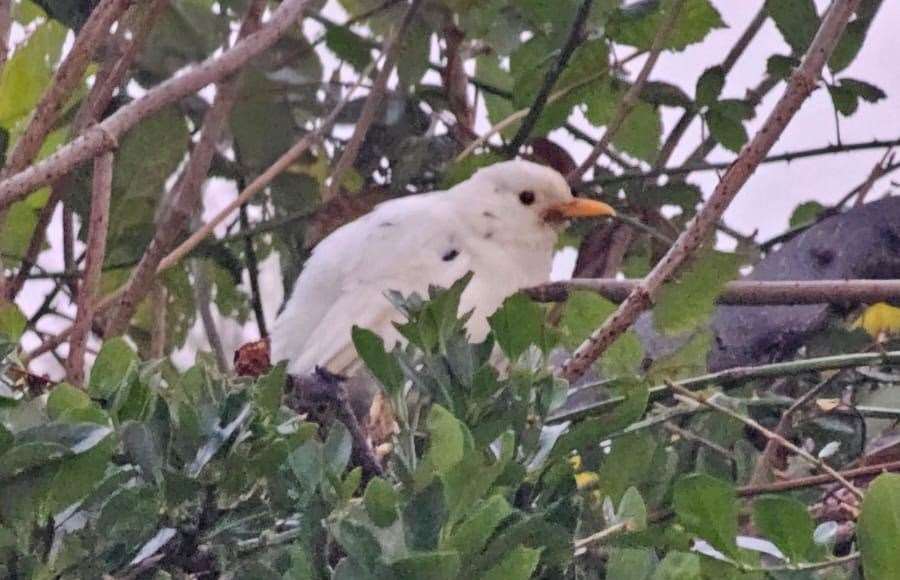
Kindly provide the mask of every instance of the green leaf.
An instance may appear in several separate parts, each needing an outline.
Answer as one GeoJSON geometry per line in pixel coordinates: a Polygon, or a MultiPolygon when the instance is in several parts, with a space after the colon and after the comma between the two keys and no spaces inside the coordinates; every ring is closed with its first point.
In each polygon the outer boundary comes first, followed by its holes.
{"type": "Polygon", "coordinates": [[[738,275],[738,257],[733,254],[711,251],[700,253],[680,279],[665,286],[660,294],[653,312],[655,326],[663,332],[671,334],[688,331],[707,321],[714,312],[716,298],[726,283],[738,275]]]}
{"type": "Polygon", "coordinates": [[[869,103],[874,103],[887,97],[885,92],[878,87],[867,82],[855,79],[847,78],[842,78],[840,82],[841,87],[847,89],[856,95],[869,103]]]}
{"type": "MultiPolygon", "coordinates": [[[[614,504],[618,504],[629,487],[643,483],[650,475],[654,467],[655,454],[657,447],[655,439],[648,432],[636,432],[617,438],[613,441],[612,450],[597,472],[601,494],[610,497],[614,504]]],[[[633,498],[628,501],[633,502],[633,498]]]]}
{"type": "Polygon", "coordinates": [[[608,559],[606,580],[648,580],[658,560],[652,550],[647,548],[611,548],[608,559]]]}
{"type": "Polygon", "coordinates": [[[800,204],[795,208],[791,215],[788,225],[792,228],[812,223],[826,208],[821,203],[814,201],[808,201],[800,204]]]}
{"type": "Polygon", "coordinates": [[[409,87],[417,84],[428,69],[431,44],[431,31],[422,18],[414,20],[402,38],[402,42],[396,65],[399,81],[403,87],[409,87]]]}
{"type": "Polygon", "coordinates": [[[417,553],[408,557],[399,559],[393,562],[391,568],[395,578],[399,580],[456,580],[459,576],[459,572],[461,563],[459,554],[447,551],[434,551],[430,552],[417,553]]]}
{"type": "Polygon", "coordinates": [[[159,443],[147,424],[128,420],[120,429],[120,435],[125,451],[135,465],[140,467],[143,476],[146,481],[161,484],[163,477],[163,467],[164,461],[159,443]]]}
{"type": "Polygon", "coordinates": [[[80,455],[89,451],[105,440],[113,431],[110,427],[91,423],[46,423],[17,433],[15,445],[0,458],[0,480],[6,480],[19,475],[31,469],[45,465],[67,457],[80,455]]]}
{"type": "Polygon", "coordinates": [[[283,393],[284,393],[286,381],[286,363],[282,362],[275,366],[265,375],[258,380],[254,386],[253,397],[257,408],[266,416],[270,416],[277,412],[280,407],[283,393]]]}
{"type": "Polygon", "coordinates": [[[896,548],[896,540],[900,535],[900,475],[892,474],[882,474],[876,478],[867,490],[857,528],[857,536],[862,557],[866,580],[890,580],[896,577],[897,572],[900,568],[900,552],[896,548]]]}
{"type": "Polygon", "coordinates": [[[13,343],[18,342],[27,325],[27,320],[15,303],[3,301],[0,304],[0,336],[4,336],[8,341],[13,343]]]}
{"type": "Polygon", "coordinates": [[[540,559],[540,550],[518,546],[512,550],[495,566],[479,577],[479,580],[525,580],[529,579],[536,568],[540,559]]]}
{"type": "Polygon", "coordinates": [[[447,542],[447,547],[457,550],[465,560],[481,552],[496,529],[514,511],[505,498],[499,495],[494,495],[479,504],[470,514],[467,518],[457,525],[447,542]]]}
{"type": "Polygon", "coordinates": [[[616,515],[619,521],[630,521],[629,531],[641,531],[647,528],[647,510],[646,505],[640,493],[634,486],[628,488],[622,496],[616,515]]]}
{"type": "Polygon", "coordinates": [[[85,392],[72,386],[67,383],[60,383],[54,387],[49,396],[47,402],[47,411],[48,415],[51,420],[59,420],[63,414],[74,409],[82,409],[91,407],[91,400],[85,392]]]}
{"type": "Polygon", "coordinates": [[[768,75],[781,80],[787,80],[791,75],[796,67],[801,63],[796,57],[776,54],[771,56],[767,59],[766,70],[768,75]]]}
{"type": "Polygon", "coordinates": [[[766,0],[766,10],[785,40],[792,49],[794,54],[801,55],[805,52],[819,27],[819,20],[813,0],[766,0]]]}
{"type": "Polygon", "coordinates": [[[25,43],[17,48],[6,63],[0,75],[0,126],[7,129],[13,129],[18,121],[31,113],[34,109],[51,79],[55,65],[59,59],[63,43],[66,37],[67,29],[56,22],[50,21],[41,25],[30,35],[25,43]]]}
{"type": "Polygon", "coordinates": [[[848,88],[840,85],[828,85],[828,90],[834,106],[837,111],[842,115],[846,117],[852,115],[857,110],[859,97],[855,92],[848,88]]]}
{"type": "Polygon", "coordinates": [[[307,441],[292,452],[288,457],[288,464],[298,481],[303,485],[304,491],[310,492],[315,490],[321,481],[324,475],[324,463],[322,445],[319,441],[312,439],[307,441]]]}
{"type": "Polygon", "coordinates": [[[761,496],[753,502],[753,519],[754,525],[759,532],[771,541],[794,563],[812,560],[814,544],[813,538],[814,524],[804,504],[791,498],[783,496],[761,496]]]}
{"type": "Polygon", "coordinates": [[[735,153],[739,153],[743,146],[748,140],[748,135],[741,121],[730,116],[718,106],[711,106],[704,117],[708,126],[711,136],[720,144],[727,149],[735,153]]]}
{"type": "Polygon", "coordinates": [[[352,438],[346,426],[341,421],[335,421],[331,427],[323,447],[323,456],[325,463],[325,467],[332,475],[337,476],[341,475],[348,465],[352,449],[352,438]]]}
{"type": "Polygon", "coordinates": [[[92,397],[102,399],[111,399],[125,380],[132,365],[137,363],[138,359],[135,353],[123,338],[117,337],[104,342],[92,368],[89,380],[89,392],[92,397]]]}
{"type": "Polygon", "coordinates": [[[371,47],[367,40],[353,32],[349,27],[332,25],[328,25],[325,38],[326,46],[340,59],[349,63],[359,72],[363,71],[371,61],[371,47]]]}
{"type": "Polygon", "coordinates": [[[372,521],[376,526],[384,528],[390,526],[397,519],[397,507],[398,499],[397,494],[392,485],[385,480],[379,477],[375,477],[369,482],[364,495],[363,502],[367,513],[372,521]]]}
{"type": "Polygon", "coordinates": [[[612,136],[612,143],[624,152],[642,160],[650,162],[654,160],[660,145],[662,130],[661,118],[658,109],[640,100],[627,116],[620,129],[612,136]]]}
{"type": "Polygon", "coordinates": [[[431,468],[436,473],[441,474],[449,472],[463,457],[466,451],[470,451],[472,447],[471,436],[464,424],[442,406],[435,404],[430,409],[426,424],[429,435],[429,447],[422,466],[423,469],[431,468]]]}
{"type": "Polygon", "coordinates": [[[652,576],[652,580],[701,580],[701,563],[700,558],[697,554],[673,551],[670,551],[665,557],[659,565],[652,576]]]}
{"type": "Polygon", "coordinates": [[[398,393],[403,387],[405,381],[403,372],[396,358],[386,351],[382,338],[370,330],[354,325],[352,329],[352,340],[358,354],[368,368],[385,389],[387,393],[392,395],[398,393]]]}
{"type": "Polygon", "coordinates": [[[727,483],[704,474],[694,473],[681,478],[674,484],[673,507],[680,521],[687,530],[705,540],[717,549],[732,558],[737,559],[739,555],[736,540],[738,528],[738,505],[733,487],[727,483]]]}
{"type": "Polygon", "coordinates": [[[6,255],[20,257],[24,255],[29,244],[42,209],[48,200],[49,188],[43,188],[14,204],[6,212],[5,221],[0,229],[0,252],[6,255]]]}
{"type": "Polygon", "coordinates": [[[506,299],[501,307],[487,319],[489,323],[497,343],[509,359],[514,361],[533,344],[547,352],[554,341],[549,331],[544,324],[544,314],[539,306],[520,292],[506,299]]]}
{"type": "Polygon", "coordinates": [[[417,550],[429,551],[437,549],[442,529],[447,519],[448,514],[443,485],[439,479],[435,479],[432,483],[414,495],[403,509],[404,532],[407,545],[412,549],[417,550]]]}
{"type": "MultiPolygon", "coordinates": [[[[672,0],[664,0],[660,2],[638,2],[612,13],[607,28],[609,37],[614,41],[644,49],[649,49],[667,10],[671,10],[673,4],[672,0]]],[[[692,44],[700,42],[713,30],[725,26],[719,13],[709,0],[685,0],[664,48],[680,51],[692,44]]]]}
{"type": "Polygon", "coordinates": [[[713,67],[706,69],[697,81],[695,92],[695,100],[700,105],[711,105],[718,99],[724,86],[725,80],[725,74],[722,65],[718,65],[713,67]]]}

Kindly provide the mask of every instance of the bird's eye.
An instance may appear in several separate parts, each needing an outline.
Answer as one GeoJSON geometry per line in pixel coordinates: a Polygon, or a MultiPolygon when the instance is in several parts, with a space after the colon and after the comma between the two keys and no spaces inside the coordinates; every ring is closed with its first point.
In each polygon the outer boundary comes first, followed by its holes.
{"type": "Polygon", "coordinates": [[[524,205],[530,205],[534,203],[536,197],[534,192],[527,190],[520,193],[519,196],[520,202],[524,205]]]}

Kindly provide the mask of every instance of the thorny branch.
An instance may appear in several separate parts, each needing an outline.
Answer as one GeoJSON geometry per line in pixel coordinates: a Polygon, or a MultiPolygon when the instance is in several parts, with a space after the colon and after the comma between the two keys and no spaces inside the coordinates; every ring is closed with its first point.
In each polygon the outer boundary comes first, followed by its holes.
{"type": "Polygon", "coordinates": [[[794,115],[815,87],[821,70],[837,43],[851,15],[859,4],[859,0],[835,0],[822,23],[801,64],[793,74],[783,95],[760,130],[745,147],[718,184],[707,202],[692,220],[676,242],[641,283],[629,295],[619,307],[576,351],[562,369],[562,375],[570,381],[579,378],[615,340],[631,326],[642,312],[651,306],[663,283],[680,269],[708,237],[728,206],[778,139],[794,115]]]}

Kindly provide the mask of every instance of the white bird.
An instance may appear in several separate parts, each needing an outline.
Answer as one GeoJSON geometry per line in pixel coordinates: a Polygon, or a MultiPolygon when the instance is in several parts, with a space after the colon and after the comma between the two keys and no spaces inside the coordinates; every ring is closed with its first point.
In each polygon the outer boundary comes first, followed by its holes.
{"type": "Polygon", "coordinates": [[[350,335],[354,324],[379,333],[389,348],[402,338],[391,323],[404,319],[384,295],[389,290],[425,294],[430,284],[447,287],[471,270],[475,274],[461,297],[460,312],[474,311],[466,326],[471,339],[481,341],[489,331],[487,319],[508,296],[523,288],[548,281],[556,239],[570,218],[613,215],[613,209],[603,202],[575,198],[562,175],[548,167],[519,159],[491,165],[447,191],[413,195],[384,202],[368,214],[337,229],[317,245],[298,278],[289,299],[275,323],[271,336],[272,361],[289,360],[288,372],[305,375],[320,366],[336,374],[354,376],[362,369],[350,335]]]}

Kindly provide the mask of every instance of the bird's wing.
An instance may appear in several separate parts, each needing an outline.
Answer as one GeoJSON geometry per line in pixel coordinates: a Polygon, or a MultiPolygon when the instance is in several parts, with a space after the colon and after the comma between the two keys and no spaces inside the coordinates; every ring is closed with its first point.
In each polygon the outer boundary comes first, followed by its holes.
{"type": "Polygon", "coordinates": [[[384,337],[390,347],[398,336],[390,321],[403,319],[383,294],[389,289],[405,293],[426,291],[429,284],[448,286],[471,268],[471,259],[458,241],[459,229],[452,213],[440,210],[445,201],[436,193],[394,200],[381,204],[371,213],[338,229],[319,244],[306,264],[296,283],[291,297],[277,321],[272,336],[273,360],[288,359],[290,372],[303,373],[318,365],[337,373],[352,374],[357,367],[356,353],[351,341],[352,325],[369,328],[384,337]]]}

